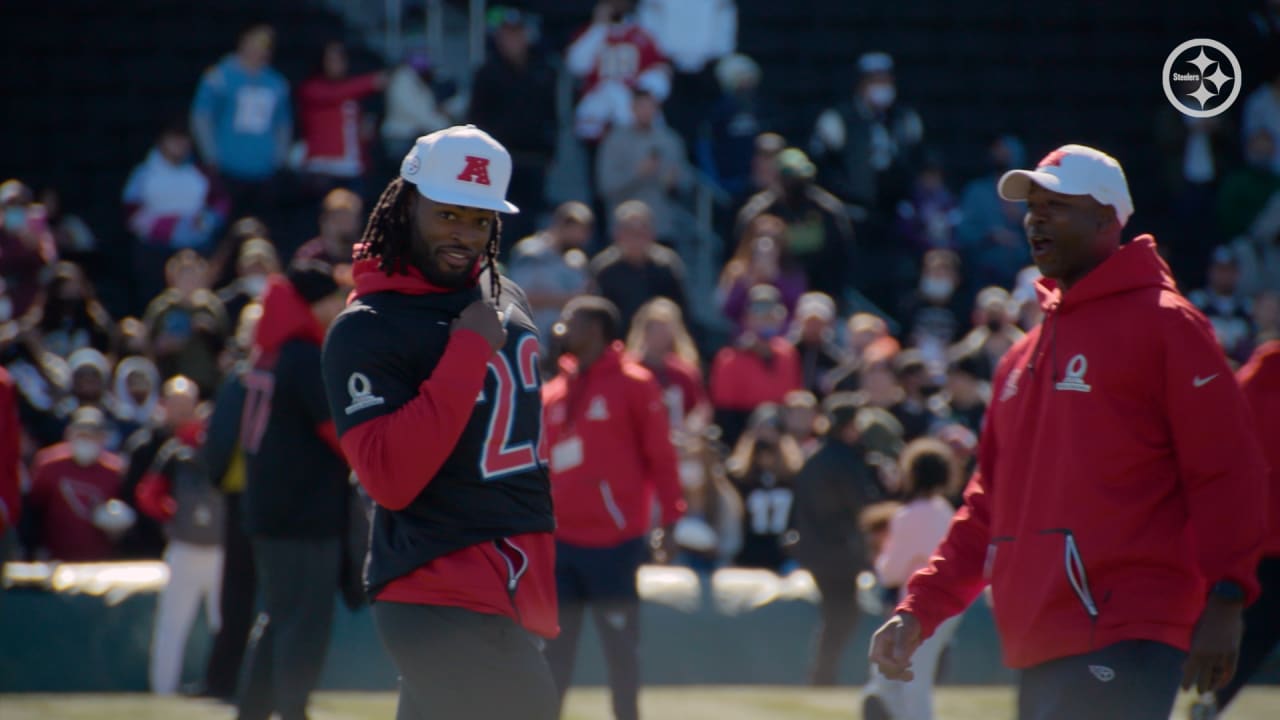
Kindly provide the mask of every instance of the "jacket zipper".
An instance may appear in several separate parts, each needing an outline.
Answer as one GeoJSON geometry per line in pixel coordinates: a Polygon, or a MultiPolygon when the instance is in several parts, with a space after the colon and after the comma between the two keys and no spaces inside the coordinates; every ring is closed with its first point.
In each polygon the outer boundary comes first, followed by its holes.
{"type": "Polygon", "coordinates": [[[516,599],[516,593],[520,580],[528,569],[529,563],[526,553],[514,543],[504,537],[493,541],[494,546],[498,554],[502,557],[507,569],[506,590],[518,624],[523,624],[521,614],[516,599]],[[514,551],[519,557],[521,565],[517,568],[508,554],[504,549],[504,547],[514,551]]]}
{"type": "Polygon", "coordinates": [[[607,481],[602,480],[600,483],[600,490],[606,509],[616,525],[618,530],[623,530],[626,526],[625,518],[619,508],[614,497],[610,486],[607,481]]]}

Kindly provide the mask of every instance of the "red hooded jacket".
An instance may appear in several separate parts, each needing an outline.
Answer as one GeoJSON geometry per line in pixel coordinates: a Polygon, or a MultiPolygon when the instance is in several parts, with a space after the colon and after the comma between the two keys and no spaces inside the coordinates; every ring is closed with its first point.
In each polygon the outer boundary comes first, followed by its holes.
{"type": "MultiPolygon", "coordinates": [[[[263,295],[261,320],[256,324],[253,344],[256,355],[254,363],[255,368],[269,369],[274,366],[280,349],[291,340],[298,339],[320,346],[324,341],[325,329],[315,319],[308,304],[283,275],[274,275],[269,280],[263,295]]],[[[335,425],[332,420],[327,420],[316,426],[316,434],[341,456],[342,450],[339,444],[335,425]]]]}
{"type": "MultiPolygon", "coordinates": [[[[407,507],[446,460],[469,421],[483,386],[492,349],[480,335],[469,331],[453,332],[442,357],[429,377],[421,383],[417,397],[390,414],[371,419],[348,430],[341,438],[342,449],[364,488],[375,502],[391,510],[407,507]],[[433,438],[437,441],[424,443],[423,438],[433,438]]],[[[505,545],[518,547],[528,562],[514,600],[507,592],[508,570],[513,559],[491,543],[476,544],[436,559],[385,586],[375,599],[382,601],[459,607],[481,613],[511,617],[531,632],[550,639],[559,633],[555,583],[555,541],[549,532],[508,537],[505,545]]],[[[373,260],[359,260],[353,266],[356,288],[353,298],[378,292],[395,292],[414,295],[442,292],[411,267],[401,274],[386,275],[373,260]]]]}
{"type": "Polygon", "coordinates": [[[1269,467],[1269,538],[1263,549],[1263,555],[1271,557],[1280,556],[1280,340],[1273,340],[1258,347],[1246,365],[1239,370],[1237,378],[1252,412],[1259,439],[1266,454],[1269,467]]]}
{"type": "Polygon", "coordinates": [[[322,77],[310,78],[299,87],[298,97],[303,138],[307,149],[307,169],[343,176],[355,176],[361,174],[365,166],[364,151],[360,136],[360,99],[377,92],[376,74],[368,74],[337,81],[322,77]]]}
{"type": "Polygon", "coordinates": [[[965,492],[965,502],[929,565],[913,576],[899,611],[916,615],[927,638],[944,619],[962,612],[989,581],[1006,664],[1019,669],[1124,641],[1143,638],[1187,650],[1193,627],[1203,609],[1209,583],[1227,579],[1244,586],[1250,603],[1259,592],[1254,570],[1264,532],[1264,461],[1252,430],[1245,403],[1206,318],[1179,294],[1151,236],[1143,236],[1117,251],[1064,294],[1049,280],[1039,285],[1045,321],[1014,346],[999,363],[992,386],[995,397],[986,418],[979,449],[979,465],[965,492]]]}
{"type": "Polygon", "coordinates": [[[670,435],[668,412],[659,386],[650,371],[625,356],[622,343],[615,343],[581,373],[574,357],[561,357],[562,373],[543,387],[544,434],[551,457],[552,490],[557,522],[556,539],[580,547],[610,547],[645,535],[650,528],[650,511],[655,491],[658,497],[664,527],[675,523],[684,512],[685,503],[679,481],[677,456],[670,435]]]}

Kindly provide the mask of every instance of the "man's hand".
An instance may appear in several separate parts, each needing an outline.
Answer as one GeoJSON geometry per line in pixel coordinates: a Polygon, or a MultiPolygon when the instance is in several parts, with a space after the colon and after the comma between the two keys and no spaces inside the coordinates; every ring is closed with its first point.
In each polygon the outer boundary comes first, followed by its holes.
{"type": "Polygon", "coordinates": [[[881,673],[890,680],[910,681],[915,677],[911,669],[911,657],[922,642],[919,622],[913,615],[906,613],[897,613],[873,635],[869,658],[870,662],[878,667],[881,673]]]}
{"type": "Polygon", "coordinates": [[[465,308],[453,322],[451,326],[451,333],[460,330],[470,330],[482,336],[489,344],[491,348],[495,352],[506,344],[507,333],[498,312],[489,304],[483,300],[476,300],[465,308]]]}
{"type": "Polygon", "coordinates": [[[1194,687],[1201,693],[1220,689],[1228,683],[1235,674],[1243,630],[1243,603],[1210,597],[1193,633],[1188,659],[1185,664],[1181,686],[1184,690],[1194,687]]]}
{"type": "Polygon", "coordinates": [[[651,539],[651,546],[654,552],[656,561],[662,564],[673,564],[678,554],[679,550],[674,538],[674,523],[655,530],[651,539]]]}

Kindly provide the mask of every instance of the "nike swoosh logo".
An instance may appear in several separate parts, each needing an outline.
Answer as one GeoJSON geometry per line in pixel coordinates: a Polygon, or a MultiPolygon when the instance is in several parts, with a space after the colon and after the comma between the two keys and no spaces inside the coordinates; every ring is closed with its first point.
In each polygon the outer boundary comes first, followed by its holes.
{"type": "Polygon", "coordinates": [[[1204,378],[1196,377],[1193,379],[1193,383],[1194,387],[1199,388],[1205,385],[1214,379],[1218,376],[1218,374],[1214,374],[1204,378]]]}

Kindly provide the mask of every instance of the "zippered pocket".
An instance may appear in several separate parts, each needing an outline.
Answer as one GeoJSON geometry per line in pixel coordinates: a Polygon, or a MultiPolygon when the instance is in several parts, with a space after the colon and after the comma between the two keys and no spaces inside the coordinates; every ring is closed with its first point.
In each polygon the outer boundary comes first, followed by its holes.
{"type": "Polygon", "coordinates": [[[602,498],[606,509],[610,516],[613,520],[618,530],[623,530],[626,526],[626,520],[617,503],[610,486],[607,481],[602,480],[599,485],[602,498]]]}
{"type": "Polygon", "coordinates": [[[1089,585],[1086,569],[1073,533],[1070,529],[1062,528],[1042,530],[1040,534],[1062,534],[1064,538],[1064,566],[1066,577],[1074,592],[1092,621],[1096,622],[1099,615],[1098,607],[1089,585]]]}
{"type": "Polygon", "coordinates": [[[526,553],[516,544],[505,538],[493,541],[495,548],[504,561],[507,571],[506,590],[513,595],[518,587],[519,581],[528,569],[529,563],[526,553]],[[514,561],[508,550],[514,553],[518,562],[514,561]]]}

